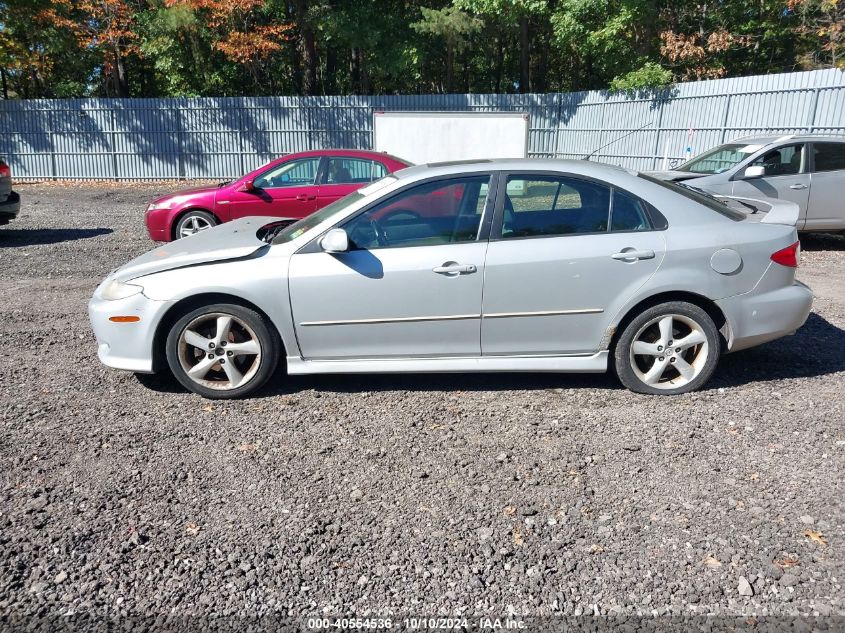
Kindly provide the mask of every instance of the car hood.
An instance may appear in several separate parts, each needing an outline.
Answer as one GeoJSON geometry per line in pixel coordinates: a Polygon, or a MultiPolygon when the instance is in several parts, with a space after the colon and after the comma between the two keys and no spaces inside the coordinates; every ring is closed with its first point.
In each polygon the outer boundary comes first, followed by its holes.
{"type": "Polygon", "coordinates": [[[666,171],[647,171],[642,173],[658,179],[668,181],[676,182],[698,178],[702,178],[711,174],[696,174],[688,172],[669,170],[666,171]]]}
{"type": "Polygon", "coordinates": [[[204,187],[200,187],[185,189],[159,197],[153,201],[153,204],[159,204],[170,201],[178,204],[187,199],[199,196],[209,196],[214,197],[220,188],[217,186],[206,186],[204,187]]]}
{"type": "Polygon", "coordinates": [[[114,280],[123,282],[143,276],[172,269],[242,258],[252,256],[263,250],[269,249],[270,245],[257,237],[255,232],[268,223],[268,218],[260,217],[248,217],[219,225],[212,228],[158,247],[131,261],[114,271],[110,277],[114,280]]]}

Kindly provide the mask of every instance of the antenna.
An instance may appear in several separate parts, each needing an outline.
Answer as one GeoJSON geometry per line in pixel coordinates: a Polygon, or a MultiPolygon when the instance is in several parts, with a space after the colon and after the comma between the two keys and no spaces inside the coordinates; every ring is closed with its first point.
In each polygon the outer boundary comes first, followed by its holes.
{"type": "Polygon", "coordinates": [[[641,130],[652,125],[651,121],[646,124],[636,129],[631,131],[626,134],[611,141],[602,146],[597,148],[587,155],[582,158],[582,160],[588,160],[595,154],[601,150],[641,130]]]}

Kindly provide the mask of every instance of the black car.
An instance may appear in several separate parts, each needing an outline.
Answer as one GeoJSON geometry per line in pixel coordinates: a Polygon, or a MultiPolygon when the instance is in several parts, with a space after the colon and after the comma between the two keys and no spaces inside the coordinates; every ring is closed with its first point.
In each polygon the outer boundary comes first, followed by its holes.
{"type": "Polygon", "coordinates": [[[0,156],[0,225],[6,224],[17,216],[20,208],[20,195],[12,190],[11,171],[4,159],[0,156]]]}

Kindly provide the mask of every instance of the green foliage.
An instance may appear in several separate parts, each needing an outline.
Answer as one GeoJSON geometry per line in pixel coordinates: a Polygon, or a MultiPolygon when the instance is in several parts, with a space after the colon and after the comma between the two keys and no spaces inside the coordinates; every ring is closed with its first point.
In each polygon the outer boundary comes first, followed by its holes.
{"type": "Polygon", "coordinates": [[[568,52],[575,62],[574,89],[592,88],[599,84],[605,87],[612,78],[635,71],[644,53],[655,47],[654,19],[654,3],[637,0],[563,0],[551,18],[556,47],[568,52]]]}
{"type": "Polygon", "coordinates": [[[547,15],[549,10],[549,0],[454,0],[454,5],[459,8],[471,13],[490,16],[509,24],[515,23],[521,16],[536,16],[547,15]]]}
{"type": "Polygon", "coordinates": [[[717,0],[339,0],[107,0],[0,0],[0,67],[9,98],[105,96],[175,96],[463,92],[564,91],[608,88],[626,92],[658,89],[680,80],[844,66],[843,31],[845,4],[831,0],[756,0],[752,3],[717,0]],[[110,25],[105,7],[113,7],[120,20],[110,25]]]}
{"type": "Polygon", "coordinates": [[[412,29],[420,33],[433,35],[442,38],[445,42],[447,47],[455,51],[461,51],[467,46],[468,42],[467,36],[480,30],[483,24],[481,20],[473,17],[456,7],[452,6],[440,10],[421,7],[422,20],[411,24],[412,29]]]}
{"type": "Polygon", "coordinates": [[[433,35],[443,40],[445,44],[446,56],[446,67],[445,88],[447,92],[452,92],[454,84],[454,68],[455,54],[464,50],[468,44],[468,37],[481,29],[483,25],[482,21],[471,16],[455,6],[451,6],[440,10],[421,7],[422,20],[411,24],[411,28],[419,33],[433,35]]]}
{"type": "Polygon", "coordinates": [[[644,63],[640,68],[622,75],[614,77],[610,84],[610,90],[617,92],[629,92],[629,93],[654,90],[670,86],[672,82],[673,76],[671,71],[662,67],[657,63],[648,61],[644,63]]]}
{"type": "Polygon", "coordinates": [[[174,95],[196,96],[202,94],[207,81],[212,81],[212,89],[220,90],[219,77],[208,76],[211,49],[206,37],[192,10],[184,5],[176,5],[168,8],[162,6],[143,13],[138,16],[138,23],[143,36],[140,48],[144,59],[148,60],[150,73],[158,89],[165,94],[174,95]]]}

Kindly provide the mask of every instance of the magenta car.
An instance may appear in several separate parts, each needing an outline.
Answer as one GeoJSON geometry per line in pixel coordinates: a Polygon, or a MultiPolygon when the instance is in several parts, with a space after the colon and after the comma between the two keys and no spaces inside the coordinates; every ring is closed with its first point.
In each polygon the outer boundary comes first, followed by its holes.
{"type": "Polygon", "coordinates": [[[181,238],[224,222],[247,216],[267,216],[300,219],[371,182],[400,169],[407,167],[410,163],[384,153],[360,150],[317,150],[286,155],[234,181],[217,186],[183,190],[158,199],[151,203],[146,210],[145,220],[150,237],[157,241],[169,241],[181,238]]]}

